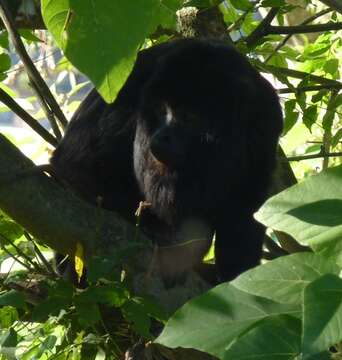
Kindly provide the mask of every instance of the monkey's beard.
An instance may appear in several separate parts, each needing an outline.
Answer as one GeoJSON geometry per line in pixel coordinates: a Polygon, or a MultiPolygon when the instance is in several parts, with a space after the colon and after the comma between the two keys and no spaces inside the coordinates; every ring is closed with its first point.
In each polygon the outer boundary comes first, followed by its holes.
{"type": "Polygon", "coordinates": [[[146,155],[142,156],[139,164],[135,164],[136,176],[142,193],[145,197],[144,200],[151,204],[150,210],[161,220],[170,226],[177,226],[179,216],[181,215],[181,208],[177,201],[177,182],[179,177],[176,171],[168,167],[164,164],[160,162],[152,155],[150,151],[147,151],[146,155]]]}

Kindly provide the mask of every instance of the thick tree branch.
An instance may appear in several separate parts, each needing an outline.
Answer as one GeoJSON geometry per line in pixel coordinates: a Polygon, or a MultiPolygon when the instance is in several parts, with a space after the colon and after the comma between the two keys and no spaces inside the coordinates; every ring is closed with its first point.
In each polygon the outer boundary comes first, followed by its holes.
{"type": "Polygon", "coordinates": [[[2,89],[0,87],[0,101],[5,104],[5,105],[17,115],[28,125],[39,135],[46,141],[55,147],[58,143],[57,139],[52,135],[38,122],[17,103],[2,89]]]}
{"type": "MultiPolygon", "coordinates": [[[[85,251],[85,260],[93,255],[105,257],[126,253],[134,240],[135,227],[127,223],[114,213],[89,205],[69,191],[63,188],[53,179],[42,173],[38,173],[32,161],[27,158],[0,133],[0,208],[13,219],[20,224],[37,239],[61,253],[68,254],[73,258],[77,244],[82,244],[85,251]]],[[[210,286],[193,271],[186,274],[186,280],[183,284],[170,289],[165,288],[159,268],[159,260],[168,256],[179,248],[183,253],[187,251],[185,243],[184,249],[179,243],[176,247],[159,248],[157,253],[153,250],[149,241],[140,235],[141,248],[134,258],[126,259],[121,255],[120,261],[129,270],[128,274],[132,279],[136,292],[141,293],[148,293],[158,298],[168,310],[173,311],[189,299],[206,291],[210,286]]]]}
{"type": "Polygon", "coordinates": [[[0,208],[20,224],[35,237],[60,252],[73,256],[77,242],[82,244],[87,253],[106,252],[108,248],[108,243],[113,244],[118,250],[125,245],[117,238],[118,224],[113,214],[93,207],[84,202],[70,192],[64,189],[51,178],[44,174],[34,170],[35,166],[33,162],[27,158],[0,133],[0,208]]]}
{"type": "MultiPolygon", "coordinates": [[[[35,67],[27,52],[23,43],[15,27],[13,20],[4,0],[0,0],[0,16],[8,32],[13,44],[25,67],[27,73],[31,82],[34,86],[38,96],[41,100],[46,102],[51,110],[56,116],[63,128],[67,127],[67,121],[59,106],[54,98],[45,82],[38,71],[35,67]]],[[[54,130],[58,126],[53,122],[51,125],[54,130]]],[[[59,134],[55,133],[56,137],[58,138],[59,134]]]]}

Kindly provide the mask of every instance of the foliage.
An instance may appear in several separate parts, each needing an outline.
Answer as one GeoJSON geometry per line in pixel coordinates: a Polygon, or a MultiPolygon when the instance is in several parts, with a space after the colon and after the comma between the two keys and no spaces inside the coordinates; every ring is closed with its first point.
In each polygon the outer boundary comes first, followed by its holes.
{"type": "MultiPolygon", "coordinates": [[[[248,1],[170,0],[126,1],[42,0],[42,10],[46,25],[67,58],[59,57],[50,68],[45,61],[39,72],[51,77],[50,88],[66,112],[72,113],[79,101],[78,93],[87,84],[71,63],[88,76],[106,100],[112,101],[130,72],[138,50],[154,43],[178,36],[177,11],[184,6],[197,6],[201,13],[219,5],[228,35],[255,66],[274,82],[279,91],[285,115],[285,126],[281,144],[292,163],[292,167],[300,183],[269,199],[256,215],[257,219],[268,227],[273,247],[267,249],[270,256],[274,248],[286,253],[286,247],[282,248],[282,236],[285,232],[306,247],[306,251],[277,258],[246,272],[230,283],[220,285],[197,298],[191,300],[170,317],[164,329],[154,342],[173,348],[181,347],[198,349],[221,359],[247,359],[253,357],[261,359],[342,359],[342,298],[341,193],[342,184],[341,149],[341,113],[342,105],[341,82],[342,42],[341,31],[329,25],[341,24],[342,16],[336,9],[327,9],[317,0],[290,2],[280,0],[248,1]],[[300,30],[293,27],[279,28],[298,15],[299,11],[306,10],[306,17],[292,25],[301,25],[300,30]],[[306,34],[304,26],[319,22],[329,26],[314,33],[306,34]],[[273,22],[264,24],[263,19],[274,10],[273,22]]],[[[79,289],[57,276],[50,264],[51,252],[6,215],[0,213],[0,359],[122,359],[124,351],[140,339],[153,340],[168,317],[153,298],[135,296],[127,278],[111,263],[95,258],[88,268],[88,287],[79,289]]],[[[39,120],[45,117],[34,96],[20,95],[10,87],[25,82],[12,76],[17,60],[5,30],[0,35],[0,80],[6,80],[0,88],[39,120]]],[[[51,37],[37,36],[26,30],[19,32],[31,54],[39,53],[43,46],[54,47],[51,37]]],[[[15,133],[10,135],[23,150],[27,144],[15,133]]],[[[39,154],[30,152],[32,158],[42,154],[40,149],[39,154]]]]}
{"type": "Polygon", "coordinates": [[[106,101],[112,102],[129,74],[134,63],[137,51],[148,35],[155,31],[158,25],[162,25],[166,27],[172,27],[175,23],[175,12],[180,6],[180,0],[164,0],[160,1],[155,0],[128,2],[109,2],[105,0],[96,2],[79,0],[73,1],[56,1],[42,0],[42,7],[45,23],[66,55],[79,69],[87,74],[106,101]],[[98,56],[94,57],[87,55],[96,49],[98,56]],[[130,34],[123,37],[122,34],[130,34]]]}

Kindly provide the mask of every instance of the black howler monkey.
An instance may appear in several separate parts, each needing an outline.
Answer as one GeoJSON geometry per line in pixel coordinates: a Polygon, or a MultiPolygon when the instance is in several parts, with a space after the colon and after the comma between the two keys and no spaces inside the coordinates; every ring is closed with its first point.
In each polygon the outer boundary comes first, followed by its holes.
{"type": "Polygon", "coordinates": [[[55,174],[89,202],[94,203],[99,195],[103,200],[102,207],[117,212],[133,223],[134,215],[140,201],[151,203],[149,209],[143,213],[142,228],[161,247],[185,241],[190,244],[201,238],[200,245],[194,251],[191,246],[179,247],[180,251],[172,251],[162,261],[161,270],[166,277],[176,276],[200,261],[209,246],[214,232],[216,232],[215,256],[219,280],[230,280],[242,272],[258,264],[261,257],[264,228],[253,219],[253,214],[265,200],[275,162],[277,142],[282,128],[282,114],[277,95],[272,87],[249,63],[236,49],[222,42],[211,40],[184,39],[158,45],[140,52],[133,70],[114,103],[106,104],[95,89],[89,94],[73,117],[64,138],[52,156],[51,162],[55,174]]]}

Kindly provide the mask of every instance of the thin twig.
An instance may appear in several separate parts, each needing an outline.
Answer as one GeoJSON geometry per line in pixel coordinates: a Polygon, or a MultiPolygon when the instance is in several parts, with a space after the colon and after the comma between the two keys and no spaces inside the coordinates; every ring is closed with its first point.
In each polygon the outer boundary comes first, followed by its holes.
{"type": "Polygon", "coordinates": [[[323,3],[328,6],[332,8],[336,11],[342,14],[342,4],[341,0],[319,0],[323,3]]]}
{"type": "MultiPolygon", "coordinates": [[[[41,272],[41,270],[38,265],[31,260],[18,246],[14,244],[15,243],[3,235],[1,234],[0,233],[0,238],[4,239],[2,240],[9,244],[16,250],[17,254],[27,261],[27,262],[33,266],[36,271],[41,272]]],[[[4,248],[5,248],[4,244],[3,247],[4,248]]]]}
{"type": "Polygon", "coordinates": [[[57,139],[51,134],[35,119],[28,113],[11,97],[2,89],[0,87],[0,101],[4,104],[24,121],[28,125],[39,135],[46,141],[53,146],[56,147],[58,143],[57,139]]]}
{"type": "Polygon", "coordinates": [[[35,84],[36,88],[39,93],[38,96],[45,99],[51,109],[56,116],[60,123],[63,129],[67,127],[67,121],[63,113],[57,103],[50,90],[35,67],[27,52],[23,43],[15,27],[14,22],[10,13],[4,0],[0,0],[0,16],[6,28],[14,46],[24,65],[29,78],[31,82],[35,84]]]}
{"type": "Polygon", "coordinates": [[[45,114],[57,139],[59,142],[62,138],[62,135],[57,123],[55,120],[55,116],[54,114],[48,105],[45,98],[43,97],[35,83],[29,80],[29,84],[37,95],[37,99],[45,114]]]}
{"type": "MultiPolygon", "coordinates": [[[[327,9],[325,9],[317,13],[303,21],[300,25],[306,25],[312,22],[320,17],[325,15],[328,13],[333,11],[332,7],[327,9]]],[[[289,34],[278,44],[270,55],[265,59],[264,63],[266,64],[288,41],[294,34],[289,34]]]]}
{"type": "Polygon", "coordinates": [[[38,247],[35,242],[29,234],[28,232],[24,231],[24,235],[28,241],[30,241],[33,245],[36,253],[38,257],[45,266],[49,273],[56,275],[56,273],[51,265],[46,259],[44,255],[43,255],[38,247]]]}
{"type": "Polygon", "coordinates": [[[8,255],[15,261],[21,265],[26,269],[29,271],[32,271],[32,268],[18,258],[8,250],[6,248],[3,244],[0,244],[0,246],[4,252],[8,255]]]}

